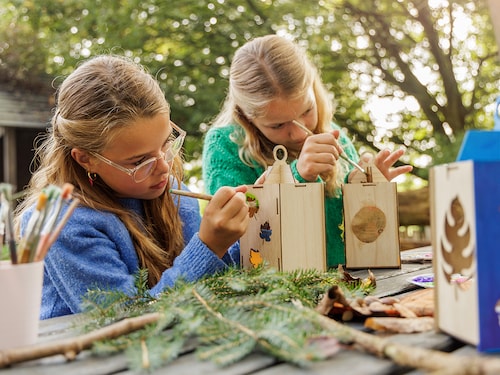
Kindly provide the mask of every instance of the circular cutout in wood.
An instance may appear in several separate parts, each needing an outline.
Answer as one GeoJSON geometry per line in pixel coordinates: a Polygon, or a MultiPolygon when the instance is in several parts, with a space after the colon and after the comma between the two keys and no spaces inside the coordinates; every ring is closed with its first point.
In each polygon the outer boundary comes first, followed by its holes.
{"type": "Polygon", "coordinates": [[[386,218],[384,212],[375,206],[365,206],[358,211],[353,218],[351,224],[353,232],[359,240],[365,243],[370,243],[376,241],[376,240],[384,230],[386,225],[386,218]]]}

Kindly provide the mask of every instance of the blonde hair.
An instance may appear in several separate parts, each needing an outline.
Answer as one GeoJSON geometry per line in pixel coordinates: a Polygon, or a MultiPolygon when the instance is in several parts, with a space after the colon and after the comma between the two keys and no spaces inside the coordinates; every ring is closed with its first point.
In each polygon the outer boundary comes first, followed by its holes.
{"type": "MultiPolygon", "coordinates": [[[[318,125],[314,132],[319,133],[330,131],[333,117],[333,106],[328,93],[321,80],[318,70],[299,46],[283,37],[275,35],[269,35],[256,38],[241,47],[235,52],[230,69],[229,90],[221,112],[213,122],[213,126],[223,126],[231,123],[240,125],[232,136],[234,141],[240,146],[239,153],[240,159],[246,164],[253,167],[255,161],[265,169],[274,162],[273,153],[274,144],[267,139],[253,124],[251,120],[265,116],[265,110],[270,102],[278,98],[293,100],[304,95],[312,85],[317,105],[318,117],[318,125]]],[[[335,169],[330,174],[321,177],[326,181],[326,192],[333,195],[338,191],[340,176],[335,169]]],[[[298,158],[297,154],[288,153],[293,158],[298,158]]]]}
{"type": "MultiPolygon", "coordinates": [[[[113,191],[99,178],[90,186],[86,170],[73,159],[70,153],[73,148],[99,153],[104,149],[116,133],[138,119],[154,117],[159,114],[170,112],[170,108],[158,83],[142,66],[124,57],[112,55],[101,55],[86,61],[65,79],[57,91],[57,102],[51,126],[36,147],[34,163],[38,167],[33,174],[27,189],[27,196],[17,209],[17,219],[35,203],[41,190],[49,184],[61,185],[67,181],[75,186],[74,195],[80,199],[82,205],[98,210],[107,211],[117,215],[129,230],[139,259],[140,267],[148,269],[150,287],[155,285],[165,269],[169,268],[183,247],[182,225],[175,205],[170,194],[165,193],[155,199],[143,201],[145,212],[145,224],[133,213],[122,206],[113,191]]],[[[181,156],[177,156],[172,167],[171,174],[179,183],[182,178],[182,163],[181,156]]],[[[170,191],[168,185],[165,191],[170,191]]]]}

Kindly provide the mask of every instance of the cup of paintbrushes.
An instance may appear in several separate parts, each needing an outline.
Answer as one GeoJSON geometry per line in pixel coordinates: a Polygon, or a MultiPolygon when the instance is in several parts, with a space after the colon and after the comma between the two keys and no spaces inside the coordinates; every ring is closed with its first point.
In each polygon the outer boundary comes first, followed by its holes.
{"type": "Polygon", "coordinates": [[[10,261],[0,261],[0,299],[1,303],[0,312],[0,350],[35,344],[38,336],[40,310],[43,279],[44,262],[42,261],[20,264],[14,264],[10,261]]]}

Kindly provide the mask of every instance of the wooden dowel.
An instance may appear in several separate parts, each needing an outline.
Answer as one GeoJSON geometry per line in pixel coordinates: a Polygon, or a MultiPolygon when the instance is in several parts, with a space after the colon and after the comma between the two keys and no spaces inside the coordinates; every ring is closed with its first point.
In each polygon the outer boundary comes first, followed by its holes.
{"type": "Polygon", "coordinates": [[[208,200],[208,201],[212,199],[212,196],[207,194],[193,192],[184,190],[170,189],[170,193],[174,194],[179,195],[190,197],[204,200],[208,200]]]}
{"type": "Polygon", "coordinates": [[[309,136],[314,134],[313,132],[304,125],[298,121],[296,120],[292,120],[293,123],[301,129],[309,136]]]}

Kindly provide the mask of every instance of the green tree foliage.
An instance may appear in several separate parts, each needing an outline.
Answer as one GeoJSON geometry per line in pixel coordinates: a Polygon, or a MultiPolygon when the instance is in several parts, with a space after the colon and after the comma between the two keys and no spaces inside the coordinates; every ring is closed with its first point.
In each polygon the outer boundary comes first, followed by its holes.
{"type": "MultiPolygon", "coordinates": [[[[133,56],[157,76],[172,107],[172,118],[189,131],[186,147],[188,161],[199,159],[202,145],[201,139],[211,119],[218,111],[226,92],[229,67],[234,50],[253,37],[271,33],[279,33],[295,39],[306,48],[320,69],[327,85],[335,97],[336,119],[355,139],[361,149],[378,149],[391,145],[405,145],[408,150],[406,162],[415,164],[415,175],[427,178],[426,168],[430,165],[454,160],[465,131],[469,129],[491,129],[493,122],[493,102],[498,93],[500,74],[497,43],[494,38],[487,0],[430,1],[418,0],[328,0],[299,2],[290,0],[244,0],[220,1],[188,0],[174,2],[128,0],[52,0],[40,1],[0,0],[0,81],[25,80],[31,81],[41,76],[59,77],[69,73],[78,62],[92,55],[111,52],[133,56]],[[385,107],[389,109],[377,117],[375,112],[385,107]]],[[[191,174],[199,175],[199,168],[195,167],[191,174]]]]}
{"type": "MultiPolygon", "coordinates": [[[[500,76],[498,65],[498,50],[486,1],[380,1],[370,2],[351,0],[339,1],[333,12],[336,22],[328,23],[329,30],[323,34],[335,35],[334,41],[340,46],[334,56],[335,60],[345,59],[345,69],[349,72],[340,83],[328,79],[328,72],[323,69],[328,82],[332,82],[332,91],[339,93],[340,108],[336,117],[363,141],[380,146],[387,142],[406,145],[414,160],[419,156],[426,155],[436,164],[454,160],[465,131],[469,129],[487,129],[493,126],[493,104],[498,93],[498,83],[500,76]],[[410,109],[399,111],[386,119],[396,125],[380,137],[374,132],[369,120],[358,111],[365,107],[356,100],[369,100],[373,96],[387,100],[388,105],[397,105],[399,100],[407,100],[414,103],[410,109]]],[[[416,173],[426,178],[426,172],[417,169],[416,173]]]]}

